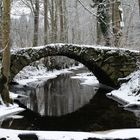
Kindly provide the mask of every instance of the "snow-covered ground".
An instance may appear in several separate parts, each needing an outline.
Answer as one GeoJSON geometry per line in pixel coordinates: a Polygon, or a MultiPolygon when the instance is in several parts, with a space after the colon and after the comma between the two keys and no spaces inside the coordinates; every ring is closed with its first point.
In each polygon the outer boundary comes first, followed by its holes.
{"type": "Polygon", "coordinates": [[[129,129],[115,130],[100,132],[89,133],[85,132],[75,132],[57,131],[28,131],[14,130],[0,129],[0,138],[6,138],[8,140],[20,140],[18,136],[19,135],[26,135],[26,136],[30,134],[35,135],[37,136],[39,140],[85,140],[89,138],[109,139],[111,140],[112,139],[119,138],[121,139],[136,138],[140,139],[140,129],[129,129]],[[8,130],[8,134],[7,132],[8,130]]]}

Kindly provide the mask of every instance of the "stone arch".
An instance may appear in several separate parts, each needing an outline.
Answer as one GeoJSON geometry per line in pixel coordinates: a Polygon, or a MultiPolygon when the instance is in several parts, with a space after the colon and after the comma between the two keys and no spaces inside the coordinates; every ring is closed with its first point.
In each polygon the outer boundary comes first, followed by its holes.
{"type": "Polygon", "coordinates": [[[113,49],[113,51],[109,48],[96,48],[92,46],[83,46],[71,44],[52,44],[44,46],[33,48],[26,48],[15,51],[12,52],[11,59],[11,79],[24,67],[35,61],[47,56],[66,56],[77,61],[78,61],[83,64],[96,76],[100,83],[109,85],[110,86],[115,87],[118,85],[117,80],[120,77],[122,77],[126,76],[132,72],[136,67],[136,57],[134,60],[134,55],[138,57],[138,54],[134,52],[130,52],[127,50],[123,50],[113,49]]]}

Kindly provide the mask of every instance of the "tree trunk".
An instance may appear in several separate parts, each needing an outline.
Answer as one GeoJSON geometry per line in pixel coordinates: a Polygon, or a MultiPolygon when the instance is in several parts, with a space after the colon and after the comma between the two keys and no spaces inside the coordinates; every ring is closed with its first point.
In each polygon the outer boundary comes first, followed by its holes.
{"type": "Polygon", "coordinates": [[[81,35],[80,37],[81,34],[80,29],[79,25],[80,26],[79,16],[78,9],[78,1],[76,0],[75,4],[75,8],[76,12],[75,14],[76,28],[76,43],[80,44],[81,42],[81,35]]]}
{"type": "Polygon", "coordinates": [[[51,43],[54,43],[54,21],[55,23],[54,18],[54,0],[51,0],[51,8],[50,12],[51,16],[51,43]]]}
{"type": "Polygon", "coordinates": [[[62,0],[59,0],[60,16],[60,42],[63,42],[64,40],[64,17],[63,8],[63,4],[62,0]]]}
{"type": "Polygon", "coordinates": [[[57,28],[58,25],[57,24],[58,20],[57,22],[58,18],[58,0],[55,0],[54,6],[55,10],[54,17],[54,38],[55,42],[57,42],[58,36],[58,26],[57,28]]]}
{"type": "Polygon", "coordinates": [[[58,38],[57,32],[58,34],[58,26],[57,22],[58,14],[57,16],[58,12],[57,14],[58,10],[58,0],[51,0],[51,6],[50,13],[51,17],[50,15],[51,21],[51,43],[56,43],[58,38]]]}
{"type": "Polygon", "coordinates": [[[48,22],[48,0],[44,0],[44,44],[45,46],[48,42],[48,25],[49,27],[48,22]]]}
{"type": "Polygon", "coordinates": [[[39,0],[35,0],[35,4],[34,13],[34,30],[33,43],[33,47],[36,46],[38,46],[38,37],[39,23],[39,0]]]}
{"type": "Polygon", "coordinates": [[[68,21],[67,17],[67,13],[66,0],[61,1],[63,0],[59,0],[58,6],[59,10],[59,21],[60,27],[59,25],[60,31],[59,35],[60,37],[60,42],[68,42],[68,33],[67,22],[68,22],[67,19],[68,21]]]}
{"type": "Polygon", "coordinates": [[[0,0],[0,49],[2,49],[2,0],[0,0]]]}
{"type": "Polygon", "coordinates": [[[10,0],[3,0],[3,14],[2,31],[2,40],[3,38],[2,44],[3,50],[2,63],[2,67],[1,72],[2,78],[0,80],[1,88],[1,92],[0,90],[2,98],[5,103],[9,103],[10,102],[9,91],[8,84],[9,80],[10,62],[10,0]]]}
{"type": "Polygon", "coordinates": [[[121,5],[121,4],[120,0],[113,0],[112,3],[112,25],[114,37],[114,46],[119,47],[120,43],[120,39],[122,35],[121,26],[121,12],[119,8],[121,5]]]}
{"type": "Polygon", "coordinates": [[[140,14],[140,0],[138,0],[139,8],[139,16],[140,14]]]}
{"type": "Polygon", "coordinates": [[[97,23],[97,43],[98,41],[98,44],[101,39],[101,32],[104,38],[106,47],[107,46],[110,46],[110,36],[109,32],[110,28],[109,24],[110,24],[109,12],[110,4],[109,0],[103,1],[105,0],[101,0],[98,4],[98,2],[94,4],[97,5],[97,16],[98,14],[97,23]]]}
{"type": "Polygon", "coordinates": [[[101,42],[102,38],[102,34],[99,22],[97,21],[96,27],[97,26],[96,28],[97,36],[96,44],[99,45],[101,42]]]}
{"type": "Polygon", "coordinates": [[[66,0],[63,1],[64,9],[64,41],[67,42],[68,42],[68,24],[67,26],[68,20],[68,14],[67,5],[65,4],[67,4],[66,0]]]}

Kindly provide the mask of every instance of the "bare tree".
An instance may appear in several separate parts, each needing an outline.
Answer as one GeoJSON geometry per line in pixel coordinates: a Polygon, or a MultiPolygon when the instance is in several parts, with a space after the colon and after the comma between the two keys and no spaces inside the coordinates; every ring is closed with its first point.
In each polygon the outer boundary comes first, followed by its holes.
{"type": "Polygon", "coordinates": [[[139,8],[139,16],[140,14],[140,0],[138,0],[139,8]]]}
{"type": "Polygon", "coordinates": [[[101,32],[103,36],[105,41],[105,45],[108,46],[110,45],[109,29],[110,20],[109,15],[109,8],[110,4],[109,0],[91,0],[93,1],[93,5],[90,6],[94,7],[92,8],[97,7],[97,43],[98,45],[101,39],[101,32]]]}
{"type": "Polygon", "coordinates": [[[35,8],[33,8],[34,14],[34,31],[33,42],[33,46],[37,46],[38,44],[38,37],[39,23],[39,0],[35,0],[35,8]]]}
{"type": "Polygon", "coordinates": [[[33,28],[34,26],[33,40],[32,46],[38,46],[38,40],[39,26],[39,18],[40,4],[40,0],[21,0],[24,5],[28,7],[31,11],[32,15],[33,13],[34,19],[34,25],[33,28]]]}
{"type": "Polygon", "coordinates": [[[2,43],[3,51],[2,60],[1,77],[0,81],[1,87],[1,91],[0,91],[2,98],[5,103],[9,103],[10,102],[9,91],[8,85],[9,81],[10,65],[10,7],[11,3],[10,0],[3,0],[3,13],[2,30],[2,40],[3,38],[2,43]]]}
{"type": "Polygon", "coordinates": [[[48,29],[49,25],[48,20],[48,0],[44,0],[44,44],[47,44],[48,42],[48,29]]]}
{"type": "Polygon", "coordinates": [[[80,44],[81,40],[80,34],[81,36],[80,29],[80,25],[79,16],[78,5],[78,1],[76,0],[74,4],[75,13],[74,17],[75,23],[74,24],[74,28],[72,32],[73,36],[73,40],[72,38],[73,42],[75,42],[79,44],[80,44]]]}
{"type": "Polygon", "coordinates": [[[2,0],[0,0],[0,48],[2,48],[2,0]]]}
{"type": "Polygon", "coordinates": [[[121,15],[121,11],[122,12],[120,8],[121,6],[121,1],[119,0],[112,0],[112,25],[114,36],[114,44],[117,48],[120,44],[120,40],[122,35],[121,24],[122,19],[121,15]]]}
{"type": "MultiPolygon", "coordinates": [[[[68,42],[68,15],[67,4],[67,0],[65,0],[63,1],[64,13],[64,41],[67,42],[68,42]]],[[[78,14],[78,16],[79,16],[79,15],[78,14]]]]}
{"type": "Polygon", "coordinates": [[[59,0],[59,4],[60,14],[59,12],[60,16],[60,42],[63,42],[64,40],[64,13],[63,9],[64,11],[63,5],[63,1],[61,0],[59,0]]]}
{"type": "Polygon", "coordinates": [[[58,29],[58,23],[57,25],[58,21],[58,17],[57,14],[58,10],[58,6],[57,3],[58,5],[58,0],[51,0],[50,5],[49,11],[50,13],[50,19],[51,33],[51,42],[55,43],[56,41],[57,43],[58,35],[57,37],[58,29]]]}

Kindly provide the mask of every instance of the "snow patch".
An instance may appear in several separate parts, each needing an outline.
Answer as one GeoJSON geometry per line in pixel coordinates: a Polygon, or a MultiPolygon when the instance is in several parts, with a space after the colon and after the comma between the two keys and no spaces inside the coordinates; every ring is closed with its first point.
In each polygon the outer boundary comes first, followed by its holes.
{"type": "Polygon", "coordinates": [[[58,43],[54,44],[49,44],[44,46],[30,47],[23,48],[19,49],[13,49],[12,51],[16,53],[16,51],[23,50],[33,49],[34,50],[38,50],[47,48],[47,46],[50,47],[48,46],[52,47],[56,48],[54,47],[60,48],[66,46],[73,46],[83,48],[94,48],[96,50],[102,50],[100,51],[107,50],[111,52],[109,53],[112,53],[118,51],[122,54],[126,52],[126,51],[129,52],[139,53],[140,51],[136,50],[132,50],[124,48],[111,47],[110,45],[110,47],[98,45],[85,45],[73,44],[69,44],[58,43]]]}
{"type": "Polygon", "coordinates": [[[0,105],[0,120],[1,120],[8,116],[16,114],[20,112],[24,111],[24,109],[20,107],[16,104],[11,104],[7,107],[6,105],[0,105]]]}
{"type": "Polygon", "coordinates": [[[95,76],[90,72],[86,72],[88,73],[84,73],[76,74],[76,76],[72,76],[71,78],[75,79],[79,79],[83,82],[79,84],[84,85],[98,85],[99,83],[99,82],[95,76]]]}

